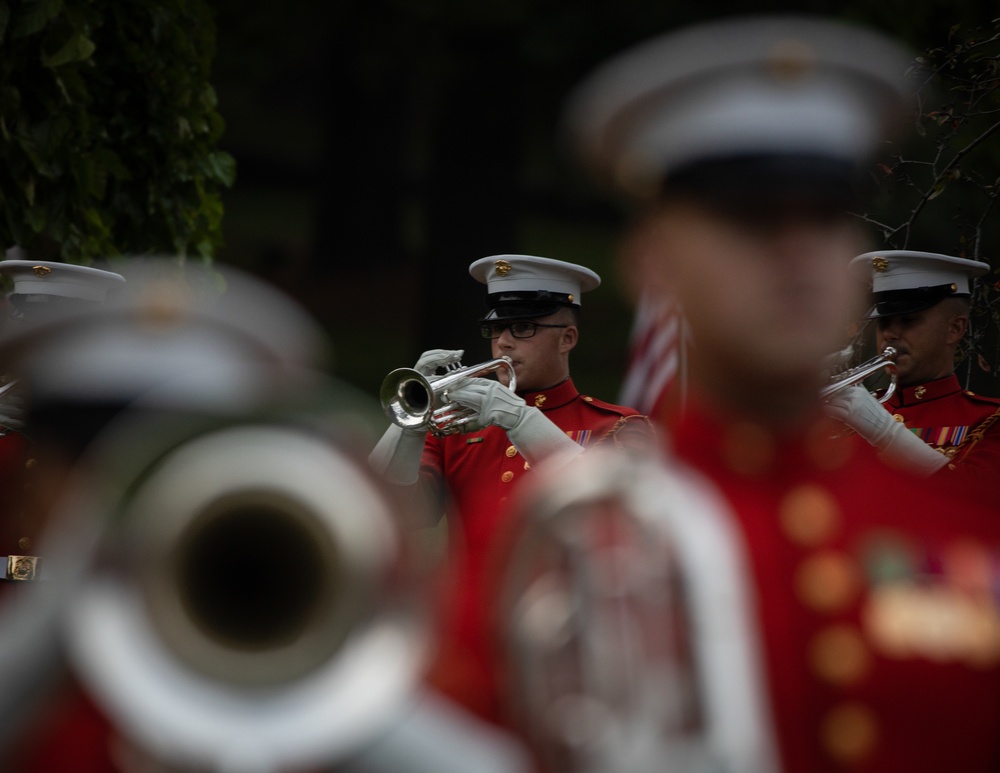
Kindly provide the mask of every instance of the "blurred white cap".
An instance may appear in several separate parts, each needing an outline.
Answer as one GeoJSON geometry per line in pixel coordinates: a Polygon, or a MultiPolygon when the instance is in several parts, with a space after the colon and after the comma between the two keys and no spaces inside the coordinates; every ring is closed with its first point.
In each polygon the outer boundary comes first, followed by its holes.
{"type": "Polygon", "coordinates": [[[154,394],[177,404],[231,406],[279,388],[285,378],[304,369],[321,369],[327,354],[327,340],[318,325],[289,296],[233,267],[188,265],[171,258],[135,259],[122,268],[127,284],[104,303],[71,308],[27,329],[8,331],[0,340],[0,368],[26,380],[36,401],[124,403],[154,394]]]}
{"type": "Polygon", "coordinates": [[[578,88],[569,101],[566,120],[571,137],[586,166],[624,193],[639,197],[655,195],[679,173],[703,162],[749,159],[798,159],[796,167],[821,179],[872,154],[889,129],[901,119],[908,91],[905,78],[911,58],[900,46],[879,34],[835,21],[803,16],[750,16],[717,20],[672,32],[635,47],[602,66],[578,88]]]}
{"type": "Polygon", "coordinates": [[[0,261],[0,274],[11,277],[13,284],[12,294],[22,296],[51,296],[103,303],[111,292],[121,288],[125,282],[124,277],[117,273],[91,267],[56,262],[13,259],[0,261]]]}

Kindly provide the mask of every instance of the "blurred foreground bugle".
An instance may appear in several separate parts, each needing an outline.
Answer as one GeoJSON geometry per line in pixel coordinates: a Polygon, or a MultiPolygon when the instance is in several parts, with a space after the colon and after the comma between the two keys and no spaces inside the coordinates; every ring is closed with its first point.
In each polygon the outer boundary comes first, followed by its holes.
{"type": "Polygon", "coordinates": [[[178,438],[176,415],[168,423],[146,416],[102,442],[101,454],[76,479],[92,482],[73,492],[66,504],[106,522],[92,565],[83,575],[68,607],[67,638],[71,661],[81,681],[129,737],[156,757],[211,770],[269,771],[298,767],[351,754],[394,721],[411,696],[421,672],[427,640],[428,566],[414,530],[402,522],[400,507],[350,450],[305,426],[261,421],[212,425],[178,438]]]}
{"type": "Polygon", "coordinates": [[[507,547],[499,615],[512,716],[547,773],[638,773],[648,771],[775,771],[767,711],[760,685],[758,656],[740,550],[721,500],[689,471],[676,470],[658,458],[638,458],[623,451],[593,449],[561,469],[540,473],[534,485],[523,493],[512,519],[518,526],[507,547]]]}

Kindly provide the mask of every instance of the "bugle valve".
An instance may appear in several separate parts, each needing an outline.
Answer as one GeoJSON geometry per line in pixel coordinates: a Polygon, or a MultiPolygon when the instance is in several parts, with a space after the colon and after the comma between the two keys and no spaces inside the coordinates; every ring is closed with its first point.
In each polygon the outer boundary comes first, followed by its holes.
{"type": "Polygon", "coordinates": [[[459,387],[473,378],[486,376],[504,369],[508,376],[507,387],[513,392],[516,388],[516,378],[512,362],[509,357],[504,356],[475,365],[463,367],[459,366],[439,377],[427,377],[413,368],[402,368],[394,370],[387,375],[380,388],[380,399],[385,413],[393,423],[405,429],[426,430],[437,436],[461,433],[476,416],[476,412],[452,401],[448,391],[459,387]]]}
{"type": "Polygon", "coordinates": [[[879,354],[859,365],[837,373],[832,376],[828,385],[821,389],[821,398],[825,401],[848,387],[860,384],[868,378],[882,371],[886,372],[889,377],[889,383],[882,395],[877,398],[880,403],[884,403],[894,394],[897,383],[897,370],[895,362],[897,351],[894,347],[888,346],[879,354]]]}

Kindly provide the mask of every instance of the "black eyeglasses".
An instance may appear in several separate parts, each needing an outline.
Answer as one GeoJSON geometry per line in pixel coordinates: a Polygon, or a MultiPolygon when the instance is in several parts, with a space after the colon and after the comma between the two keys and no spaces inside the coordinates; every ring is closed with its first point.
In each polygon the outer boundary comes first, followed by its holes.
{"type": "Polygon", "coordinates": [[[511,334],[515,338],[520,339],[531,338],[536,334],[537,328],[541,327],[550,328],[565,328],[570,326],[566,324],[547,324],[528,321],[518,321],[507,323],[485,323],[481,325],[481,334],[483,338],[490,339],[494,339],[498,338],[502,335],[503,331],[509,329],[511,334]]]}

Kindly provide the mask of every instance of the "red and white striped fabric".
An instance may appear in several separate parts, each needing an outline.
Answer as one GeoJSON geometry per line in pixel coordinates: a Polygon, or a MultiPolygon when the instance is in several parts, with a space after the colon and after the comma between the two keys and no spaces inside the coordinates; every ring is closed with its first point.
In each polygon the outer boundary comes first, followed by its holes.
{"type": "Polygon", "coordinates": [[[679,405],[683,402],[685,385],[685,333],[683,317],[678,305],[673,302],[644,298],[637,304],[630,339],[630,354],[628,366],[618,399],[620,404],[632,407],[653,418],[663,418],[669,405],[679,405]]]}

